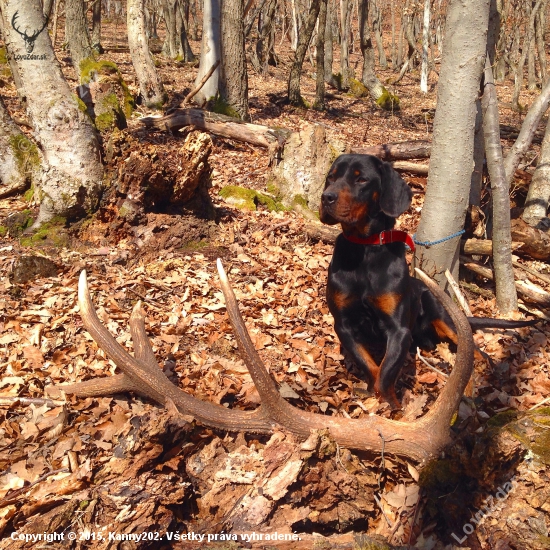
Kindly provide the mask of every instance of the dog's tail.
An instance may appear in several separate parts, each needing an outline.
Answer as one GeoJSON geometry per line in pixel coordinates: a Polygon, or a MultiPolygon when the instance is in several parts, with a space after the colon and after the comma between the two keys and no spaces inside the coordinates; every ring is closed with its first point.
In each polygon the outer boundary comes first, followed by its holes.
{"type": "Polygon", "coordinates": [[[468,320],[473,330],[488,328],[507,329],[511,329],[536,325],[538,323],[542,321],[542,319],[534,319],[523,321],[508,320],[488,318],[468,317],[468,320]]]}

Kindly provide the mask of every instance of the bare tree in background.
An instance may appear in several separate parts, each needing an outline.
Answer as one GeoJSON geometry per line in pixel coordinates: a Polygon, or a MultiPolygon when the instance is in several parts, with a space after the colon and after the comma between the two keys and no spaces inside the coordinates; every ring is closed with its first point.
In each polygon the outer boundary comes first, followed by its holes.
{"type": "Polygon", "coordinates": [[[136,76],[139,84],[140,92],[143,102],[148,106],[154,106],[158,107],[166,100],[162,83],[157,73],[152,56],[149,50],[145,27],[144,0],[127,0],[127,22],[128,42],[133,65],[136,72],[136,76]]]}

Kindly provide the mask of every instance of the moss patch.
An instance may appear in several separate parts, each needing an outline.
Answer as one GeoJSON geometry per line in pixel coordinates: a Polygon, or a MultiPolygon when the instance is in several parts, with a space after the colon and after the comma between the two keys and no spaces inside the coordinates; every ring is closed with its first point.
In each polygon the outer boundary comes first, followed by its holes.
{"type": "Polygon", "coordinates": [[[4,237],[7,233],[9,229],[8,228],[8,227],[0,225],[0,237],[4,237]]]}
{"type": "Polygon", "coordinates": [[[355,78],[351,78],[349,81],[350,88],[349,89],[349,93],[354,97],[360,98],[363,97],[367,97],[369,94],[368,90],[364,84],[355,78]]]}
{"type": "Polygon", "coordinates": [[[259,205],[262,205],[271,211],[282,211],[286,210],[284,206],[275,199],[266,195],[253,190],[237,186],[226,186],[220,191],[219,195],[228,203],[238,208],[243,209],[251,210],[255,211],[259,205]]]}
{"type": "Polygon", "coordinates": [[[32,235],[21,239],[21,245],[25,247],[32,247],[45,244],[61,247],[68,246],[69,240],[67,233],[65,229],[66,222],[65,218],[57,216],[51,219],[49,222],[45,223],[32,235]]]}
{"type": "Polygon", "coordinates": [[[376,100],[376,104],[385,110],[400,110],[400,101],[397,95],[391,94],[385,87],[382,95],[376,100]]]}
{"type": "Polygon", "coordinates": [[[213,112],[224,115],[239,119],[241,119],[240,114],[230,105],[218,94],[214,97],[211,97],[208,102],[208,109],[213,112]]]}
{"type": "Polygon", "coordinates": [[[80,76],[82,84],[88,84],[97,77],[95,75],[120,75],[120,72],[116,64],[110,61],[103,60],[97,61],[92,58],[88,58],[81,61],[80,66],[80,76]]]}
{"type": "Polygon", "coordinates": [[[23,134],[10,135],[9,141],[12,152],[16,160],[17,168],[21,175],[29,174],[37,169],[40,165],[40,159],[37,146],[23,134]]]}

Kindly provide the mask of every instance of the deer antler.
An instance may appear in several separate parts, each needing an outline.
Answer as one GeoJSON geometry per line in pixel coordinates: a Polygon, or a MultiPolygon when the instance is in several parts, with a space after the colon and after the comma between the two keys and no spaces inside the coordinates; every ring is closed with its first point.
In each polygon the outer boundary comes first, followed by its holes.
{"type": "Polygon", "coordinates": [[[294,407],[283,399],[255,349],[239,311],[236,299],[219,259],[218,270],[229,317],[241,353],[260,396],[262,405],[253,412],[226,409],[222,406],[202,401],[186,393],[171,383],[158,366],[146,334],[140,303],[136,304],[130,319],[131,336],[134,343],[135,358],[128,353],[99,321],[90,298],[85,271],[81,273],[79,284],[79,302],[83,324],[96,342],[125,374],[59,387],[66,392],[82,396],[103,395],[126,391],[134,391],[164,405],[167,398],[171,399],[181,413],[194,416],[197,421],[205,425],[230,431],[244,431],[258,433],[270,433],[277,428],[289,431],[301,438],[307,438],[312,430],[327,429],[338,444],[349,448],[381,452],[382,448],[388,453],[405,456],[417,462],[424,462],[440,453],[450,441],[450,424],[472,371],[474,346],[470,327],[467,320],[457,307],[428,277],[418,270],[420,276],[448,310],[456,326],[459,340],[455,365],[446,385],[431,411],[415,422],[400,422],[376,416],[354,419],[310,413],[294,407]]]}

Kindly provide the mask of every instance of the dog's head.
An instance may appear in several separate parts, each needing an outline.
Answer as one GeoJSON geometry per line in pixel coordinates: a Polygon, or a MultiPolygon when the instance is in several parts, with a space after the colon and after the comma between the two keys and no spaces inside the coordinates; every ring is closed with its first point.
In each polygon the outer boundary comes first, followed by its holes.
{"type": "Polygon", "coordinates": [[[320,218],[323,223],[330,225],[341,223],[347,226],[365,225],[382,212],[392,218],[396,218],[408,208],[411,202],[412,193],[408,186],[391,165],[371,155],[351,154],[346,154],[338,157],[329,170],[321,199],[320,218]]]}

